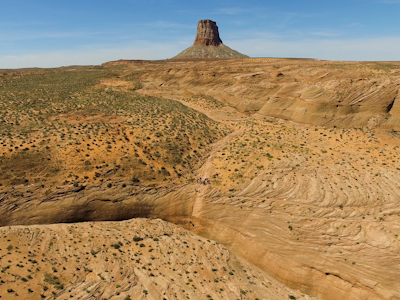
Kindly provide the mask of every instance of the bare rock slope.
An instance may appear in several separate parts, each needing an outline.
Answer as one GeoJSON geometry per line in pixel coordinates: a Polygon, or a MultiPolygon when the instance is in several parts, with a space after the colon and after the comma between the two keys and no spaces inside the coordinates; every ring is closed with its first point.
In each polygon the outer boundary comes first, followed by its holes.
{"type": "Polygon", "coordinates": [[[245,261],[238,259],[221,244],[195,235],[170,223],[159,220],[136,219],[122,222],[110,222],[50,225],[4,228],[0,228],[1,239],[0,244],[0,298],[5,299],[174,299],[287,299],[291,296],[303,299],[314,299],[307,296],[302,297],[300,293],[287,288],[255,267],[245,261]]]}
{"type": "Polygon", "coordinates": [[[216,61],[211,64],[206,62],[197,62],[175,65],[171,63],[167,69],[164,65],[154,66],[158,73],[149,72],[142,76],[143,87],[139,92],[154,95],[163,95],[168,98],[187,98],[193,95],[203,95],[214,98],[242,113],[251,114],[257,113],[263,115],[303,123],[326,126],[351,127],[359,126],[372,127],[384,127],[390,129],[400,129],[399,112],[400,64],[396,62],[339,62],[299,59],[250,58],[226,62],[222,61],[216,61]],[[156,85],[162,82],[162,86],[156,85]]]}

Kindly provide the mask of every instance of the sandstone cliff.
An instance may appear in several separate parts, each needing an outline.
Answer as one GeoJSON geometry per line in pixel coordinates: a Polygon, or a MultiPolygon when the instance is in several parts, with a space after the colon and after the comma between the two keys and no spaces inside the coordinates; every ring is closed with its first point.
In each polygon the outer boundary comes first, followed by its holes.
{"type": "Polygon", "coordinates": [[[222,44],[222,40],[220,38],[218,28],[216,24],[216,22],[209,20],[200,20],[198,24],[197,34],[195,40],[194,45],[201,45],[210,46],[210,45],[214,46],[218,46],[222,44]]]}

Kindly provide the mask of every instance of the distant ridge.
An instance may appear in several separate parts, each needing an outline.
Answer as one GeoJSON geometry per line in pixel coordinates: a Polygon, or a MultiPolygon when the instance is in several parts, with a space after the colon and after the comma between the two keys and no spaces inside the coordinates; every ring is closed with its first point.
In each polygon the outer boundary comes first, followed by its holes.
{"type": "Polygon", "coordinates": [[[208,20],[200,20],[198,24],[197,32],[195,40],[193,45],[182,52],[172,59],[217,59],[240,58],[246,58],[249,57],[236,51],[223,44],[223,43],[219,35],[219,31],[215,21],[208,20]]]}

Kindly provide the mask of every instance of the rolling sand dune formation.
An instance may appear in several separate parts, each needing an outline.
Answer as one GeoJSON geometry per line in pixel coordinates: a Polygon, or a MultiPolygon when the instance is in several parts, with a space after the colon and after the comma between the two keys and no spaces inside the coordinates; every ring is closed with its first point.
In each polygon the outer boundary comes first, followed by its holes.
{"type": "Polygon", "coordinates": [[[0,184],[0,298],[7,299],[256,299],[400,299],[400,103],[398,97],[400,82],[400,62],[338,62],[296,59],[244,59],[216,60],[117,61],[98,66],[49,69],[1,70],[0,75],[0,184]]]}

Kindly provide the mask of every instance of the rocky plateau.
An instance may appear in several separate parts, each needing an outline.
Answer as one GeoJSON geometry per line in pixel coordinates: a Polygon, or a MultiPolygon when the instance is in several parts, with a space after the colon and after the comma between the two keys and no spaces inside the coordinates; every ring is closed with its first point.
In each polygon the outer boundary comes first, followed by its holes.
{"type": "Polygon", "coordinates": [[[339,62],[300,59],[246,58],[226,60],[115,61],[96,67],[35,70],[4,71],[1,78],[2,132],[0,210],[0,296],[4,299],[23,297],[55,299],[305,299],[400,299],[400,110],[399,106],[400,62],[339,62]],[[50,91],[49,83],[56,76],[61,76],[64,85],[50,91]]]}

